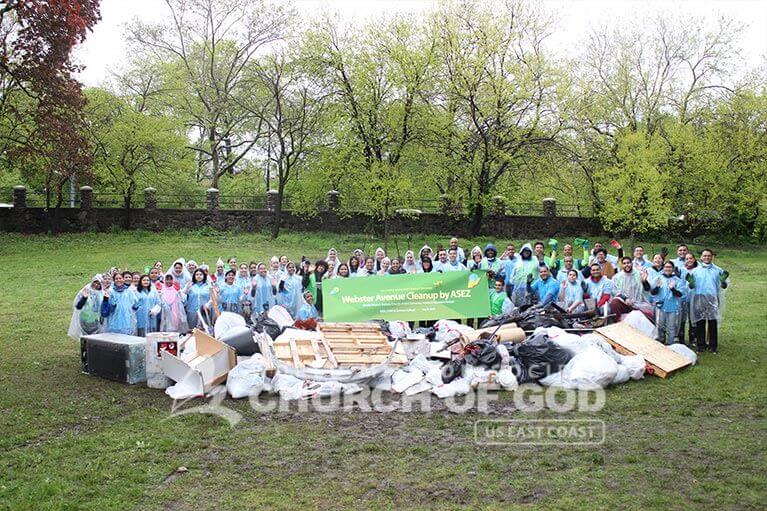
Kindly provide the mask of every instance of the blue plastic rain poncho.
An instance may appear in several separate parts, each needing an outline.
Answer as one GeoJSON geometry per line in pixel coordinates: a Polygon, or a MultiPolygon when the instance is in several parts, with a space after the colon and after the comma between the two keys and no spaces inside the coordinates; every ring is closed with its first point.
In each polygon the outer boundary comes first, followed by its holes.
{"type": "MultiPolygon", "coordinates": [[[[571,313],[579,313],[585,311],[584,294],[580,281],[571,282],[568,280],[564,288],[564,299],[563,303],[566,310],[571,313]]],[[[580,275],[580,271],[576,273],[580,275]]]]}
{"type": "Polygon", "coordinates": [[[184,295],[173,285],[163,284],[159,292],[161,309],[160,329],[164,332],[172,332],[185,333],[189,330],[186,313],[184,309],[184,295]]]}
{"type": "MultiPolygon", "coordinates": [[[[570,270],[564,269],[564,267],[558,271],[556,276],[557,280],[561,283],[563,281],[568,281],[568,274],[570,270]]],[[[579,285],[583,281],[584,277],[582,274],[582,272],[577,270],[574,267],[571,269],[576,271],[576,281],[579,285]]]]}
{"type": "Polygon", "coordinates": [[[117,287],[113,286],[109,292],[109,297],[103,299],[101,313],[107,322],[105,332],[118,333],[129,335],[136,335],[136,311],[139,306],[138,294],[128,286],[124,285],[117,287]]]}
{"type": "MultiPolygon", "coordinates": [[[[73,311],[68,332],[69,337],[77,340],[83,335],[88,335],[103,332],[101,312],[103,297],[103,291],[94,289],[90,285],[77,293],[73,303],[73,311]]],[[[102,275],[95,275],[91,282],[102,282],[102,275]]]]}
{"type": "MultiPolygon", "coordinates": [[[[689,285],[689,310],[690,320],[694,324],[702,320],[721,320],[724,309],[725,299],[724,289],[721,280],[724,271],[714,263],[707,264],[699,262],[698,266],[687,273],[694,279],[694,283],[689,285]]],[[[725,279],[724,287],[729,286],[729,279],[725,279]]]]}
{"type": "Polygon", "coordinates": [[[296,317],[297,320],[303,320],[314,319],[316,320],[319,316],[318,310],[313,304],[309,304],[306,299],[302,297],[302,304],[299,308],[296,317]]]}
{"type": "Polygon", "coordinates": [[[671,313],[681,312],[683,306],[685,301],[685,297],[688,290],[685,281],[674,275],[668,276],[662,274],[653,284],[652,294],[654,303],[657,308],[664,312],[671,313]],[[669,286],[673,282],[673,291],[669,286]]]}
{"type": "Polygon", "coordinates": [[[508,279],[513,288],[511,298],[514,305],[519,307],[525,304],[527,300],[528,294],[526,283],[528,275],[537,276],[539,272],[539,261],[534,257],[532,257],[533,252],[530,244],[526,243],[519,252],[520,255],[517,260],[512,269],[512,274],[510,279],[508,279]]]}
{"type": "Polygon", "coordinates": [[[287,309],[293,318],[296,318],[298,311],[302,304],[302,278],[295,274],[291,275],[284,273],[280,281],[279,290],[278,303],[287,309]]]}
{"type": "Polygon", "coordinates": [[[136,312],[137,330],[138,335],[144,336],[148,333],[160,331],[160,317],[161,309],[159,292],[152,286],[148,289],[143,289],[137,292],[139,303],[139,307],[136,312]]]}
{"type": "Polygon", "coordinates": [[[191,276],[186,268],[186,264],[184,258],[178,258],[171,266],[169,272],[173,277],[175,282],[183,289],[187,283],[191,282],[191,276]],[[179,262],[182,266],[180,273],[176,273],[175,265],[179,262]]]}
{"type": "Polygon", "coordinates": [[[416,260],[415,255],[412,250],[408,250],[405,254],[405,260],[402,266],[406,273],[411,274],[417,273],[421,271],[421,267],[420,262],[416,260]]]}
{"type": "Polygon", "coordinates": [[[585,288],[585,292],[593,299],[597,302],[597,306],[603,299],[603,295],[612,295],[612,282],[606,277],[602,276],[596,281],[592,278],[585,279],[582,284],[585,288]]]}
{"type": "Polygon", "coordinates": [[[187,323],[189,328],[192,329],[197,326],[197,313],[202,307],[209,303],[211,289],[209,284],[201,282],[196,282],[187,288],[185,292],[186,296],[186,305],[187,323]]]}
{"type": "Polygon", "coordinates": [[[243,288],[236,283],[230,284],[223,282],[218,285],[220,298],[218,304],[221,310],[234,313],[241,314],[243,307],[243,301],[245,300],[246,296],[243,288]]]}
{"type": "MultiPolygon", "coordinates": [[[[493,272],[495,275],[488,276],[488,286],[493,288],[496,276],[502,273],[503,262],[497,256],[497,250],[494,244],[488,243],[485,247],[483,253],[484,255],[479,266],[479,270],[489,271],[493,272]]],[[[436,269],[436,262],[435,267],[436,269]]]]}
{"type": "Polygon", "coordinates": [[[259,314],[267,310],[276,304],[275,287],[272,283],[273,281],[271,277],[267,274],[266,276],[256,275],[253,286],[251,290],[251,295],[253,298],[253,304],[252,313],[259,314]]]}
{"type": "Polygon", "coordinates": [[[550,276],[544,280],[539,278],[531,284],[531,290],[537,295],[539,304],[544,305],[556,301],[560,288],[560,282],[550,276]]]}

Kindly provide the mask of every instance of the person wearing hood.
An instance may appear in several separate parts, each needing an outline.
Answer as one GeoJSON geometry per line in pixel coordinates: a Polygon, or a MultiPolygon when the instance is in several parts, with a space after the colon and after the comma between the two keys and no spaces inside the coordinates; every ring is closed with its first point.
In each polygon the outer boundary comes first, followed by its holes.
{"type": "Polygon", "coordinates": [[[116,273],[114,276],[114,282],[112,288],[105,291],[103,295],[101,314],[107,321],[105,331],[112,333],[119,333],[127,335],[136,335],[136,311],[139,307],[139,301],[137,293],[129,288],[129,286],[125,284],[123,275],[116,273]]]}
{"type": "Polygon", "coordinates": [[[405,254],[405,259],[404,263],[402,267],[405,271],[405,273],[412,274],[418,273],[420,270],[420,263],[415,260],[415,255],[412,250],[408,250],[405,254]]]}
{"type": "Polygon", "coordinates": [[[211,276],[211,281],[214,282],[221,283],[225,282],[226,278],[226,274],[227,270],[226,270],[224,261],[219,257],[216,263],[215,272],[211,276]]]}
{"type": "Polygon", "coordinates": [[[698,351],[704,351],[707,347],[712,353],[717,353],[718,347],[718,322],[721,321],[724,307],[724,290],[729,287],[729,272],[719,267],[713,263],[713,250],[705,249],[701,252],[700,263],[692,270],[687,270],[686,281],[690,290],[690,319],[694,326],[698,351]]]}
{"type": "MultiPolygon", "coordinates": [[[[334,248],[330,248],[328,251],[327,256],[325,260],[328,264],[329,269],[332,262],[334,269],[339,265],[340,260],[338,256],[337,250],[334,248]]],[[[335,273],[334,272],[330,273],[330,269],[328,277],[335,273]]]]}
{"type": "Polygon", "coordinates": [[[190,329],[194,329],[198,323],[198,313],[201,309],[205,310],[209,309],[211,293],[211,288],[207,280],[207,276],[201,269],[197,269],[192,275],[192,281],[185,286],[184,291],[186,298],[187,324],[190,329]]]}
{"type": "Polygon", "coordinates": [[[629,313],[633,310],[638,310],[645,314],[650,320],[654,319],[654,314],[653,307],[648,299],[647,294],[651,289],[651,283],[655,280],[650,280],[647,271],[640,271],[635,268],[630,257],[623,257],[621,260],[621,271],[616,274],[612,280],[612,297],[610,301],[610,310],[618,316],[629,313]]]}
{"type": "Polygon", "coordinates": [[[185,261],[182,257],[173,262],[171,270],[173,277],[174,281],[182,288],[187,284],[191,282],[191,274],[186,270],[185,265],[185,261]]]}
{"type": "Polygon", "coordinates": [[[684,305],[685,281],[675,275],[676,267],[672,261],[665,261],[661,275],[653,282],[654,286],[650,292],[654,298],[655,308],[655,321],[657,329],[657,341],[667,345],[677,342],[680,328],[681,311],[684,305]]]}
{"type": "Polygon", "coordinates": [[[537,259],[533,257],[533,252],[530,243],[525,243],[519,253],[519,259],[514,265],[510,275],[505,279],[507,283],[513,304],[518,307],[526,304],[528,300],[527,282],[533,280],[539,273],[539,263],[537,259]]]}
{"type": "Polygon", "coordinates": [[[326,275],[328,270],[328,266],[327,262],[323,260],[318,260],[315,265],[314,271],[304,275],[302,281],[303,289],[310,292],[313,297],[313,302],[319,311],[322,311],[322,280],[326,275]]]}
{"type": "Polygon", "coordinates": [[[190,275],[198,268],[197,263],[193,260],[188,260],[186,264],[186,269],[189,275],[190,275]]]}
{"type": "Polygon", "coordinates": [[[171,332],[186,333],[189,329],[187,323],[187,317],[184,308],[184,296],[175,281],[172,272],[168,272],[165,276],[163,284],[159,292],[161,309],[160,328],[162,332],[171,332]]]}
{"type": "Polygon", "coordinates": [[[478,246],[476,246],[471,249],[470,256],[466,263],[467,269],[470,271],[479,270],[482,260],[482,249],[478,246]]]}
{"type": "Polygon", "coordinates": [[[280,267],[280,262],[278,256],[272,256],[270,260],[269,267],[267,271],[270,278],[279,281],[281,276],[283,272],[280,267]]]}
{"type": "Polygon", "coordinates": [[[558,281],[552,277],[549,268],[544,265],[539,267],[539,278],[533,282],[533,276],[529,274],[526,280],[527,293],[533,293],[537,298],[537,303],[542,306],[549,304],[547,303],[555,302],[560,290],[560,285],[558,281]]]}
{"type": "Polygon", "coordinates": [[[281,276],[278,285],[278,303],[282,306],[286,308],[293,318],[295,318],[301,305],[302,289],[302,278],[296,272],[296,267],[294,262],[288,262],[286,265],[286,271],[281,276]]]}
{"type": "Polygon", "coordinates": [[[391,262],[390,258],[386,257],[385,257],[381,260],[380,264],[380,268],[378,272],[376,273],[379,275],[386,275],[388,272],[391,266],[391,262]]]}
{"type": "Polygon", "coordinates": [[[579,277],[581,277],[580,272],[571,267],[567,272],[567,278],[560,281],[560,289],[559,300],[567,312],[571,314],[585,312],[584,292],[579,277]]]}
{"type": "Polygon", "coordinates": [[[584,291],[588,297],[594,299],[596,308],[606,316],[609,314],[609,301],[612,295],[612,283],[609,279],[602,275],[601,266],[594,262],[590,267],[590,277],[584,280],[581,284],[584,291]]]}
{"type": "Polygon", "coordinates": [[[382,268],[383,261],[386,257],[385,251],[382,247],[378,247],[375,251],[375,268],[376,272],[380,272],[382,268]]]}
{"type": "Polygon", "coordinates": [[[82,288],[77,294],[73,303],[73,310],[68,332],[68,336],[78,341],[81,336],[99,333],[103,330],[101,312],[103,299],[102,282],[102,276],[98,274],[91,279],[90,284],[82,288]]]}
{"type": "Polygon", "coordinates": [[[353,253],[352,251],[352,256],[357,258],[358,262],[361,264],[364,262],[365,258],[364,252],[361,249],[357,248],[359,249],[354,249],[353,253]]]}
{"type": "Polygon", "coordinates": [[[498,277],[494,282],[494,287],[489,290],[490,302],[490,310],[491,316],[510,315],[512,310],[513,306],[504,289],[504,280],[498,277]]]}
{"type": "Polygon", "coordinates": [[[502,267],[502,262],[497,256],[497,250],[494,244],[487,243],[483,252],[484,256],[480,264],[480,269],[487,273],[489,287],[494,287],[494,283],[497,276],[501,273],[502,267]]]}
{"type": "Polygon", "coordinates": [[[304,321],[311,319],[317,320],[319,317],[319,313],[317,308],[314,304],[314,296],[310,291],[306,291],[303,295],[303,301],[300,307],[299,307],[296,319],[304,321]]]}
{"type": "Polygon", "coordinates": [[[136,312],[137,326],[137,335],[141,337],[145,337],[147,333],[156,332],[160,331],[160,317],[161,309],[159,292],[152,283],[148,275],[141,275],[136,291],[139,298],[139,307],[136,312]]]}
{"type": "Polygon", "coordinates": [[[251,288],[251,296],[253,299],[253,309],[251,313],[260,314],[268,310],[275,305],[276,301],[277,283],[276,279],[272,279],[268,274],[267,268],[264,263],[259,263],[257,267],[257,274],[253,280],[253,284],[251,288]]]}
{"type": "Polygon", "coordinates": [[[419,250],[418,259],[422,261],[424,257],[427,257],[433,260],[431,247],[427,245],[425,245],[419,250]]]}

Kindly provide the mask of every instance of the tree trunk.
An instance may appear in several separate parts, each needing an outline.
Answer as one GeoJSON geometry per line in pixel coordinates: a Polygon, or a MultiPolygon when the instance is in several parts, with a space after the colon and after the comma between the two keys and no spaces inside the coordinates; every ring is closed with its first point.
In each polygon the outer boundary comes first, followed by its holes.
{"type": "Polygon", "coordinates": [[[130,189],[124,197],[125,221],[125,229],[131,229],[132,219],[132,193],[130,189]]]}
{"type": "Polygon", "coordinates": [[[478,200],[474,205],[472,213],[472,217],[470,225],[470,231],[474,236],[478,236],[480,232],[484,215],[484,209],[481,200],[478,200]]]}
{"type": "Polygon", "coordinates": [[[282,210],[283,194],[284,186],[281,182],[278,187],[278,191],[277,202],[274,213],[273,212],[271,239],[277,239],[279,235],[280,228],[281,222],[282,210]]]}
{"type": "Polygon", "coordinates": [[[214,188],[218,188],[219,172],[220,162],[216,144],[215,133],[215,127],[212,127],[209,131],[209,147],[211,154],[211,186],[214,188]]]}

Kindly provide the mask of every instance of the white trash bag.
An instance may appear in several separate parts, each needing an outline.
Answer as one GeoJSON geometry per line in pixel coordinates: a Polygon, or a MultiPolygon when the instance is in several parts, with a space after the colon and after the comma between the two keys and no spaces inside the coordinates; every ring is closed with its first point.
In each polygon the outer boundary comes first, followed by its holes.
{"type": "Polygon", "coordinates": [[[228,373],[226,385],[227,391],[233,399],[238,399],[246,397],[259,395],[264,390],[264,377],[266,369],[261,360],[255,356],[240,362],[228,373]]]}
{"type": "Polygon", "coordinates": [[[691,361],[694,366],[697,362],[697,354],[691,349],[685,345],[680,343],[675,343],[668,346],[667,347],[673,351],[683,356],[691,361]]]}

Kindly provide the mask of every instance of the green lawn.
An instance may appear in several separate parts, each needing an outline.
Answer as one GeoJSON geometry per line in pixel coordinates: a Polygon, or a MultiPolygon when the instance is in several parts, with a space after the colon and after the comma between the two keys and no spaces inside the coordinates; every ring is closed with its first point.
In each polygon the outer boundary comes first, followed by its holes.
{"type": "MultiPolygon", "coordinates": [[[[603,411],[592,413],[523,412],[514,409],[511,394],[505,393],[490,418],[597,418],[607,422],[606,442],[599,447],[487,447],[474,444],[473,426],[483,413],[255,413],[245,400],[224,402],[245,417],[234,429],[217,416],[194,414],[170,418],[172,400],[160,391],[128,386],[80,374],[78,344],[65,336],[74,295],[94,273],[114,264],[139,269],[159,258],[167,265],[178,255],[212,264],[218,256],[262,260],[273,254],[306,255],[313,260],[334,245],[345,257],[358,246],[369,252],[378,245],[362,236],[287,234],[276,243],[257,235],[226,235],[122,233],[52,236],[3,235],[0,251],[3,277],[0,291],[0,509],[53,509],[400,508],[626,508],[764,509],[767,504],[767,448],[765,338],[767,334],[767,248],[717,247],[719,263],[733,274],[726,317],[720,333],[720,355],[703,354],[700,364],[664,381],[654,377],[611,388],[603,411]]],[[[427,240],[434,248],[437,238],[399,238],[389,249],[419,248],[427,240]]]]}

